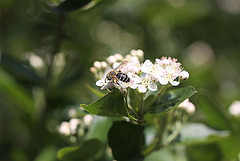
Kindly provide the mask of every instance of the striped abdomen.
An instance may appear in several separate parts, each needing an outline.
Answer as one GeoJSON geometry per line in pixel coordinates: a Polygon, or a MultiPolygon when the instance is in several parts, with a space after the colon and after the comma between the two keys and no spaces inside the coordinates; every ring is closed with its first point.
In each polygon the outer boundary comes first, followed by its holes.
{"type": "Polygon", "coordinates": [[[124,82],[128,83],[126,82],[130,82],[130,80],[128,76],[126,75],[128,74],[122,73],[117,73],[116,77],[121,81],[124,82]]]}

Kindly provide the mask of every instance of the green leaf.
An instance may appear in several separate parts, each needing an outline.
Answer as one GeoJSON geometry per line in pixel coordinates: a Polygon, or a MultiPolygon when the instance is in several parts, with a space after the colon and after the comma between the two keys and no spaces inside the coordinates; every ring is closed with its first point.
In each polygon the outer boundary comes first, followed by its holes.
{"type": "Polygon", "coordinates": [[[160,97],[154,102],[152,106],[148,112],[152,114],[157,113],[165,112],[170,110],[176,107],[185,100],[193,95],[197,91],[191,86],[187,86],[189,87],[180,88],[171,90],[166,93],[161,97],[160,97]]]}
{"type": "Polygon", "coordinates": [[[217,103],[217,100],[215,99],[215,95],[212,96],[209,92],[201,90],[199,92],[198,99],[197,104],[198,102],[198,106],[204,114],[205,118],[206,118],[207,124],[213,127],[220,129],[224,129],[231,130],[232,126],[232,124],[228,117],[227,116],[226,112],[222,109],[221,108],[221,103],[217,103]]]}
{"type": "Polygon", "coordinates": [[[129,93],[128,92],[130,100],[129,103],[132,108],[136,109],[140,107],[140,101],[141,97],[140,99],[140,93],[136,93],[139,91],[130,88],[128,91],[129,93]]]}
{"type": "Polygon", "coordinates": [[[218,131],[209,127],[204,124],[200,123],[188,123],[190,124],[186,124],[181,131],[180,136],[180,142],[186,144],[190,145],[202,143],[202,144],[205,143],[215,142],[223,139],[227,137],[230,134],[226,131],[218,131]],[[196,134],[196,131],[200,131],[198,132],[196,134]]]}
{"type": "Polygon", "coordinates": [[[88,105],[82,104],[80,106],[90,113],[97,115],[103,116],[114,117],[128,116],[126,110],[122,93],[117,89],[116,89],[111,92],[110,92],[103,97],[92,103],[88,105]]]}
{"type": "Polygon", "coordinates": [[[218,145],[216,144],[210,143],[212,144],[200,144],[192,146],[187,146],[186,148],[186,152],[188,157],[190,161],[217,161],[224,160],[222,156],[221,150],[220,149],[218,145]]]}
{"type": "Polygon", "coordinates": [[[31,114],[33,112],[34,108],[34,103],[33,101],[26,91],[16,82],[15,81],[12,77],[0,69],[0,88],[1,92],[7,96],[14,102],[21,107],[27,112],[31,114]]]}
{"type": "Polygon", "coordinates": [[[86,139],[97,139],[104,143],[107,141],[107,134],[109,130],[112,125],[112,118],[100,117],[95,116],[92,123],[91,122],[91,127],[90,125],[89,130],[86,136],[86,139]]]}
{"type": "Polygon", "coordinates": [[[85,141],[82,146],[77,146],[65,147],[59,150],[57,154],[58,159],[66,160],[71,161],[83,160],[86,161],[94,157],[96,153],[98,153],[103,147],[102,143],[98,140],[97,139],[93,139],[91,140],[85,141]]]}
{"type": "Polygon", "coordinates": [[[103,97],[105,94],[97,90],[87,83],[86,82],[86,87],[94,94],[99,97],[103,97]]]}
{"type": "Polygon", "coordinates": [[[64,14],[69,12],[80,8],[85,6],[86,5],[90,2],[92,1],[90,0],[65,0],[65,1],[61,3],[57,6],[53,8],[53,12],[57,13],[64,14]]]}
{"type": "Polygon", "coordinates": [[[108,142],[110,147],[111,147],[114,158],[115,159],[119,161],[135,161],[133,160],[139,161],[143,160],[141,153],[142,148],[144,144],[144,137],[143,133],[144,127],[142,126],[132,124],[127,122],[122,121],[118,121],[113,123],[113,125],[110,129],[108,135],[108,142]]]}

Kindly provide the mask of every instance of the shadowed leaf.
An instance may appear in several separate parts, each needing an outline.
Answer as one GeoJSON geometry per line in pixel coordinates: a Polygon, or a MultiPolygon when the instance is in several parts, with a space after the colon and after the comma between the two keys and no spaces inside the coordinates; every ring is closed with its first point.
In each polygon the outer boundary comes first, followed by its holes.
{"type": "Polygon", "coordinates": [[[185,100],[193,95],[197,91],[191,86],[187,86],[189,87],[180,88],[171,90],[166,93],[161,97],[160,97],[154,102],[152,106],[148,112],[153,114],[155,113],[159,113],[168,111],[176,107],[185,100]]]}

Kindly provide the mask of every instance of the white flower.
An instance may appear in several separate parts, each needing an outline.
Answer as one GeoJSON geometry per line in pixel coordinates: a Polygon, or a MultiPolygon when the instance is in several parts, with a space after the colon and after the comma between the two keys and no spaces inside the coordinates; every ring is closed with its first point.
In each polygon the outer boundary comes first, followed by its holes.
{"type": "Polygon", "coordinates": [[[154,78],[153,78],[148,74],[144,74],[146,75],[142,75],[142,79],[141,83],[138,84],[138,88],[139,92],[144,93],[148,92],[147,91],[148,88],[150,91],[156,91],[157,89],[157,85],[154,80],[154,78]]]}
{"type": "Polygon", "coordinates": [[[229,109],[229,113],[234,116],[239,117],[240,115],[240,101],[237,100],[235,101],[230,105],[229,109]]]}
{"type": "Polygon", "coordinates": [[[182,71],[181,65],[182,64],[177,62],[177,59],[169,57],[162,57],[160,61],[160,59],[156,59],[156,64],[157,64],[159,68],[158,73],[156,76],[158,77],[158,80],[160,84],[165,85],[169,82],[174,86],[180,85],[178,84],[181,83],[177,79],[182,71]]]}
{"type": "Polygon", "coordinates": [[[85,125],[89,126],[91,123],[93,119],[93,116],[89,114],[88,114],[84,116],[83,119],[85,125]]]}
{"type": "Polygon", "coordinates": [[[106,80],[106,75],[104,75],[101,79],[96,82],[96,85],[100,87],[101,87],[102,90],[107,89],[114,89],[116,85],[117,86],[119,86],[115,84],[111,81],[106,80]]]}
{"type": "Polygon", "coordinates": [[[125,72],[138,73],[139,73],[140,69],[141,71],[141,66],[139,61],[137,57],[131,57],[131,58],[128,63],[125,69],[121,71],[125,72]]]}
{"type": "Polygon", "coordinates": [[[153,63],[149,60],[147,60],[149,59],[145,60],[144,64],[143,64],[141,69],[142,71],[143,72],[149,74],[151,71],[153,67],[153,63]]]}
{"type": "Polygon", "coordinates": [[[69,123],[64,121],[65,122],[62,122],[58,130],[60,134],[65,135],[67,136],[71,134],[70,125],[69,123]]]}
{"type": "Polygon", "coordinates": [[[130,53],[132,56],[137,57],[140,59],[142,59],[144,55],[144,52],[142,50],[138,49],[139,50],[131,50],[130,53]]]}
{"type": "Polygon", "coordinates": [[[73,118],[69,121],[70,129],[72,134],[75,134],[78,126],[80,123],[80,119],[73,118]]]}
{"type": "Polygon", "coordinates": [[[77,112],[75,108],[71,108],[70,110],[69,108],[68,115],[71,119],[72,118],[77,116],[77,112]]]}
{"type": "Polygon", "coordinates": [[[188,100],[190,99],[186,99],[186,100],[182,102],[179,106],[179,108],[183,109],[189,114],[193,114],[195,111],[195,105],[191,102],[188,100]]]}

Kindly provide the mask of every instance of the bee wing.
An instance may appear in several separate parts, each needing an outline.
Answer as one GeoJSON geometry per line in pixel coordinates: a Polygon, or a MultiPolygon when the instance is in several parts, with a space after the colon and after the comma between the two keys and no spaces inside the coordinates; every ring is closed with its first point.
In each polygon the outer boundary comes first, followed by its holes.
{"type": "Polygon", "coordinates": [[[128,60],[126,60],[122,62],[119,66],[114,69],[114,71],[120,70],[121,69],[127,66],[128,62],[128,60]]]}

